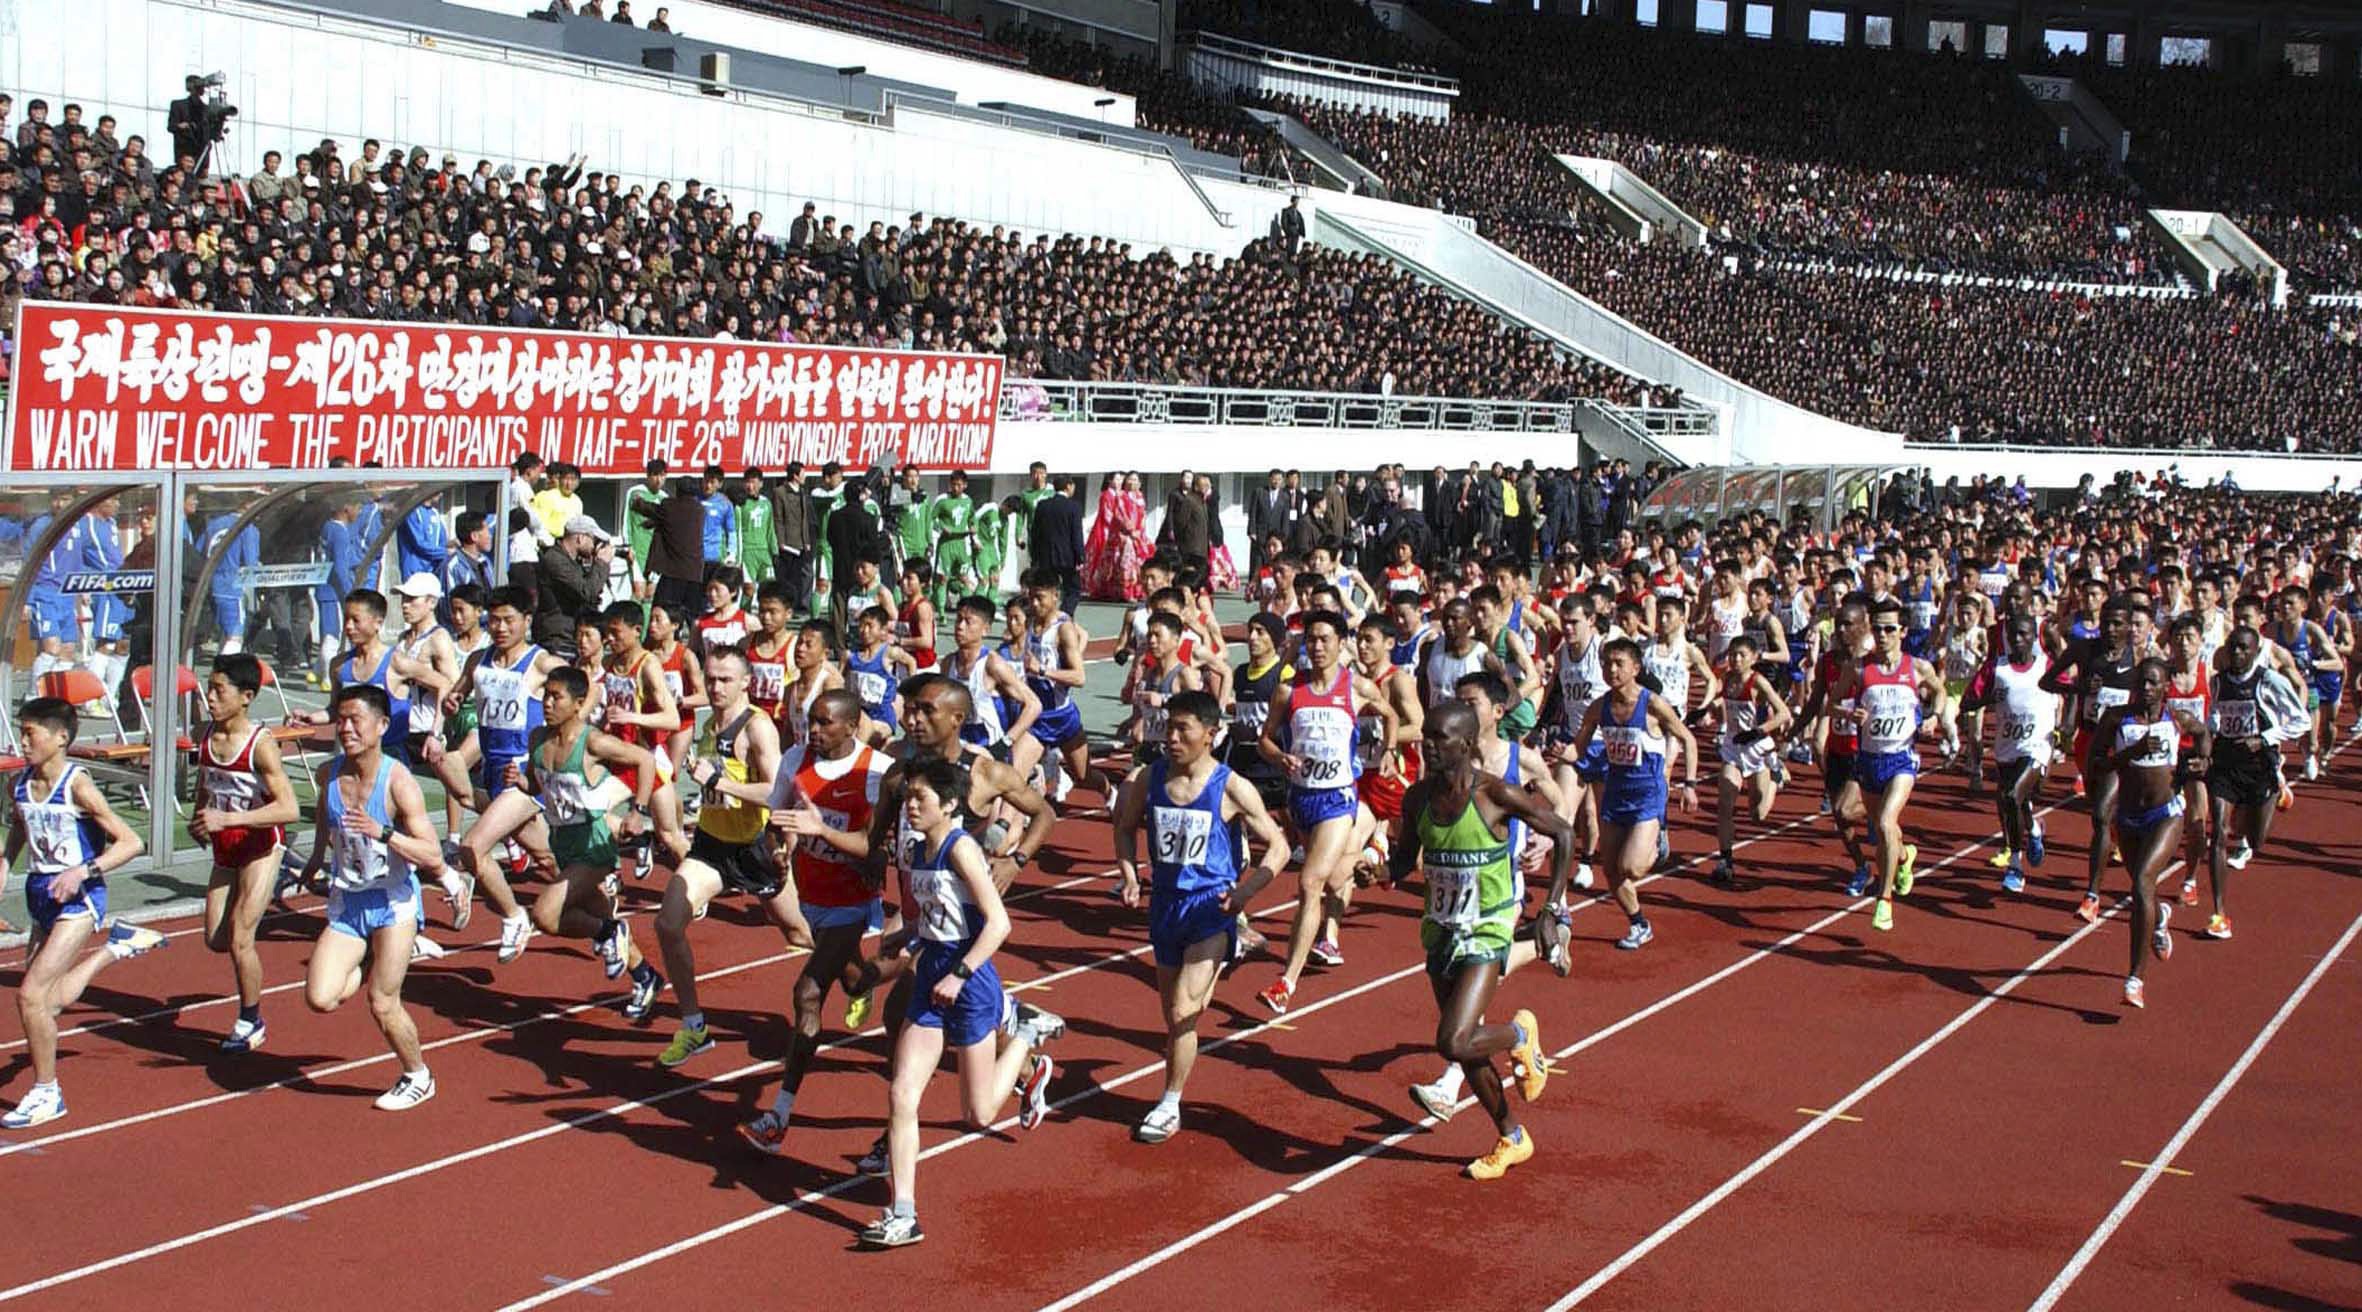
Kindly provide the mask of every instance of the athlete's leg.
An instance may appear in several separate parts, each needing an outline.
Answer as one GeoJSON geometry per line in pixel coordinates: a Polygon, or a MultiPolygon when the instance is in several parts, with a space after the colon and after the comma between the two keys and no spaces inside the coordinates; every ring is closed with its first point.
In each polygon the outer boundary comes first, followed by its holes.
{"type": "Polygon", "coordinates": [[[944,1032],[940,1027],[903,1024],[895,1041],[891,1080],[888,1146],[892,1202],[898,1207],[915,1206],[915,1171],[918,1152],[920,1103],[926,1086],[939,1065],[944,1045],[944,1032]]]}
{"type": "Polygon", "coordinates": [[[1471,961],[1432,983],[1441,1013],[1436,1038],[1437,1049],[1444,1059],[1459,1066],[1502,1138],[1517,1137],[1520,1127],[1513,1113],[1493,1058],[1516,1047],[1521,1036],[1510,1024],[1485,1025],[1481,1018],[1500,980],[1499,965],[1491,961],[1471,961]]]}
{"type": "Polygon", "coordinates": [[[814,931],[814,947],[793,988],[794,1014],[786,1051],[782,1058],[782,1090],[791,1097],[798,1092],[818,1048],[825,1002],[831,986],[841,981],[849,967],[857,967],[864,930],[859,924],[814,931]]]}
{"type": "MultiPolygon", "coordinates": [[[[1281,978],[1288,991],[1296,986],[1324,919],[1332,914],[1339,869],[1346,866],[1356,829],[1358,812],[1329,818],[1316,825],[1305,841],[1305,855],[1300,876],[1301,897],[1292,918],[1287,959],[1281,978]]],[[[1350,883],[1349,868],[1345,880],[1350,883]]]]}
{"type": "Polygon", "coordinates": [[[1896,876],[1901,864],[1904,848],[1901,820],[1902,811],[1910,796],[1915,779],[1910,773],[1901,773],[1891,778],[1875,802],[1874,823],[1875,847],[1878,870],[1880,900],[1893,897],[1896,876]]]}
{"type": "Polygon", "coordinates": [[[660,949],[681,1016],[702,1018],[694,956],[688,936],[689,927],[703,912],[708,903],[723,890],[720,875],[702,861],[692,860],[683,863],[666,884],[656,923],[660,949]]]}
{"type": "Polygon", "coordinates": [[[792,877],[784,881],[780,890],[762,903],[765,915],[779,930],[790,947],[811,949],[815,944],[814,932],[804,916],[792,877]]]}
{"type": "Polygon", "coordinates": [[[1088,738],[1079,731],[1061,744],[1058,749],[1066,771],[1076,788],[1101,794],[1105,808],[1112,808],[1115,794],[1114,786],[1105,773],[1093,764],[1090,758],[1088,738]]]}
{"type": "Polygon", "coordinates": [[[2087,863],[2087,881],[2086,896],[2095,899],[2100,891],[2104,872],[2115,844],[2114,823],[2114,807],[2118,784],[2113,770],[2086,774],[2087,793],[2092,815],[2092,834],[2087,863]]]}
{"type": "Polygon", "coordinates": [[[1736,810],[1740,792],[1745,785],[1737,766],[1726,761],[1719,769],[1716,825],[1717,850],[1723,863],[1727,864],[1731,860],[1734,842],[1736,810]]]}
{"type": "Polygon", "coordinates": [[[583,864],[570,864],[562,870],[559,879],[543,889],[530,910],[531,921],[539,932],[565,938],[581,940],[594,940],[612,917],[615,905],[602,886],[611,871],[583,864]]]}
{"type": "Polygon", "coordinates": [[[416,1027],[401,997],[417,923],[408,916],[396,915],[391,923],[375,931],[371,937],[372,957],[368,971],[368,999],[372,1016],[406,1073],[415,1073],[426,1069],[416,1027]]]}
{"type": "Polygon", "coordinates": [[[332,927],[321,932],[307,966],[306,981],[306,1003],[312,1010],[322,1013],[334,1012],[362,986],[361,964],[368,950],[368,940],[332,927]]]}
{"type": "Polygon", "coordinates": [[[280,865],[281,849],[274,848],[270,855],[252,861],[234,871],[215,866],[209,877],[205,906],[205,943],[210,951],[230,954],[241,1009],[252,1008],[261,1002],[264,974],[255,941],[259,922],[271,902],[280,865]]]}
{"type": "Polygon", "coordinates": [[[27,966],[18,991],[18,1006],[36,1084],[54,1083],[56,1076],[57,1017],[80,996],[91,978],[110,958],[103,946],[85,955],[83,950],[97,932],[94,916],[82,914],[59,917],[39,944],[27,966]]]}
{"type": "Polygon", "coordinates": [[[1768,821],[1776,804],[1778,789],[1778,780],[1770,768],[1757,771],[1751,778],[1753,797],[1751,816],[1758,825],[1768,821]]]}
{"type": "Polygon", "coordinates": [[[2158,950],[2160,911],[2157,890],[2158,875],[2181,841],[2182,818],[2172,817],[2145,829],[2118,831],[2132,883],[2133,914],[2131,922],[2130,977],[2138,979],[2151,955],[2162,961],[2167,953],[2158,950]]]}
{"type": "Polygon", "coordinates": [[[461,858],[476,879],[484,895],[504,921],[522,914],[521,906],[502,866],[492,855],[503,838],[515,837],[530,852],[537,848],[547,861],[547,832],[534,798],[518,789],[510,789],[488,800],[475,821],[466,830],[461,841],[461,858]]]}
{"type": "Polygon", "coordinates": [[[1179,1100],[1198,1056],[1198,1028],[1204,1012],[1210,1001],[1229,948],[1229,935],[1215,934],[1186,947],[1180,967],[1158,967],[1158,984],[1167,1029],[1165,1099],[1179,1100]]]}

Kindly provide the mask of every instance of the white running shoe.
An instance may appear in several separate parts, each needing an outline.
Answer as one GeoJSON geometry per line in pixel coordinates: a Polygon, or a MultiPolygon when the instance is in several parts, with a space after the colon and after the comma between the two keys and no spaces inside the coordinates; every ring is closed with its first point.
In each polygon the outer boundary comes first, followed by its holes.
{"type": "Polygon", "coordinates": [[[60,1087],[53,1084],[34,1086],[16,1106],[4,1115],[0,1115],[0,1129],[14,1130],[32,1128],[60,1119],[68,1113],[60,1087]]]}
{"type": "Polygon", "coordinates": [[[451,925],[454,930],[465,930],[472,916],[473,898],[476,882],[474,875],[448,859],[440,883],[451,910],[451,925]]]}
{"type": "Polygon", "coordinates": [[[169,941],[162,933],[146,927],[116,923],[109,930],[106,951],[117,960],[128,960],[167,945],[169,941]]]}
{"type": "Polygon", "coordinates": [[[2153,950],[2160,959],[2169,959],[2172,953],[2173,942],[2168,929],[2172,908],[2170,904],[2160,900],[2157,906],[2157,918],[2152,937],[2153,950]]]}
{"type": "Polygon", "coordinates": [[[1578,863],[1573,879],[1573,884],[1577,889],[1588,890],[1594,886],[1595,878],[1592,866],[1587,862],[1578,863]]]}
{"type": "Polygon", "coordinates": [[[620,977],[626,969],[627,946],[629,941],[624,918],[616,916],[613,930],[596,941],[594,945],[601,962],[605,978],[612,980],[620,977]]]}
{"type": "Polygon", "coordinates": [[[1148,1144],[1160,1144],[1171,1138],[1179,1129],[1180,1117],[1178,1107],[1168,1107],[1160,1103],[1153,1106],[1136,1128],[1133,1136],[1136,1141],[1148,1144]]]}
{"type": "Polygon", "coordinates": [[[436,941],[422,934],[414,936],[410,949],[409,960],[414,963],[420,961],[440,960],[448,956],[448,949],[436,941]]]}
{"type": "Polygon", "coordinates": [[[2304,762],[2303,776],[2308,781],[2316,781],[2319,777],[2319,760],[2316,753],[2308,753],[2304,762]]]}
{"type": "Polygon", "coordinates": [[[397,1112],[413,1109],[433,1097],[436,1090],[431,1074],[422,1071],[417,1073],[403,1073],[392,1087],[375,1101],[375,1107],[380,1111],[397,1112]]]}
{"type": "Polygon", "coordinates": [[[524,952],[527,942],[533,934],[533,927],[528,917],[521,910],[516,916],[504,919],[499,947],[496,956],[497,961],[505,964],[513,961],[524,952]]]}
{"type": "Polygon", "coordinates": [[[2247,868],[2254,855],[2252,846],[2242,839],[2235,845],[2229,848],[2225,855],[2226,864],[2232,869],[2238,870],[2247,868]]]}
{"type": "Polygon", "coordinates": [[[1457,1111],[1457,1099],[1440,1081],[1435,1082],[1414,1084],[1409,1087],[1410,1096],[1423,1109],[1440,1123],[1450,1120],[1457,1111]]]}
{"type": "Polygon", "coordinates": [[[262,1047],[267,1033],[267,1026],[259,1021],[249,1021],[240,1016],[235,1021],[229,1034],[222,1040],[220,1047],[225,1052],[249,1052],[262,1047]]]}

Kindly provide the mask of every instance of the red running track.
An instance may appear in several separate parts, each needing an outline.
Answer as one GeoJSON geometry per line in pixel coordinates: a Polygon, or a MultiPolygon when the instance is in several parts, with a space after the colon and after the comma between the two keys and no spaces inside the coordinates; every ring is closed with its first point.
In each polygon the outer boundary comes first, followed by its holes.
{"type": "MultiPolygon", "coordinates": [[[[1612,952],[1622,919],[1607,905],[1578,912],[1576,976],[1520,975],[1498,1005],[1534,1007],[1561,1065],[1547,1094],[1523,1114],[1541,1152],[1499,1184],[1475,1185],[1456,1172],[1492,1138],[1480,1111],[1422,1129],[1402,1087],[1439,1069],[1409,894],[1370,895],[1346,929],[1347,966],[1311,973],[1285,1026],[1270,1025],[1250,996],[1276,969],[1268,956],[1242,964],[1221,986],[1181,1136],[1157,1149],[1131,1143],[1128,1130],[1161,1088],[1157,1011],[1140,920],[1106,895],[1104,825],[1069,821],[1023,892],[1003,973],[1072,1022],[1047,1126],[970,1135],[953,1124],[953,1080],[931,1089],[919,1196],[929,1242],[888,1255],[852,1249],[884,1190],[847,1174],[884,1111],[880,1039],[840,1036],[805,1086],[785,1160],[745,1153],[730,1127],[767,1097],[794,958],[760,925],[710,918],[697,937],[719,1048],[676,1073],[652,1065],[673,1018],[632,1028],[582,947],[545,941],[505,968],[480,946],[414,972],[412,993],[441,1095],[398,1119],[367,1107],[394,1073],[362,1011],[312,1017],[292,991],[269,999],[270,1048],[235,1062],[216,1054],[227,966],[188,940],[103,976],[62,1065],[74,1117],[0,1145],[16,1196],[76,1202],[14,1209],[0,1302],[120,1308],[130,1287],[192,1307],[290,1306],[382,1280],[433,1306],[500,1307],[603,1296],[688,1307],[872,1297],[881,1280],[950,1282],[977,1308],[1416,1306],[1482,1286],[1492,1307],[2031,1306],[2055,1285],[2058,1307],[2147,1309],[2164,1301],[2282,1306],[2353,1298],[2358,1177],[2350,1140],[2357,956],[2346,952],[2362,910],[2350,763],[2340,760],[2237,886],[2238,940],[2205,942],[2186,918],[2142,1014],[2118,1006],[2126,933],[2120,916],[2088,931],[2070,916],[2086,823],[2068,807],[2051,815],[2055,857],[2025,896],[2003,896],[1987,866],[1990,809],[1947,776],[1926,780],[1911,820],[1929,876],[1882,936],[1838,886],[1837,850],[1799,788],[1741,858],[1747,881],[1727,892],[1675,871],[1645,889],[1660,936],[1644,953],[1612,952]],[[2175,1175],[2144,1172],[2172,1143],[2175,1175]]],[[[265,945],[271,981],[297,981],[317,922],[296,914],[265,945]]],[[[10,1086],[23,1083],[21,1041],[0,1048],[10,1086]]],[[[1283,927],[1285,895],[1268,894],[1267,931],[1283,927]]],[[[1709,842],[1694,821],[1676,839],[1686,854],[1709,842]]]]}

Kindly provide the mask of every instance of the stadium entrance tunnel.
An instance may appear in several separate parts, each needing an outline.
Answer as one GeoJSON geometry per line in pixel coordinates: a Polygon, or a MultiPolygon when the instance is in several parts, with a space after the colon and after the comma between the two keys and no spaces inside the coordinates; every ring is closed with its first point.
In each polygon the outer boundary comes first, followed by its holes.
{"type": "Polygon", "coordinates": [[[1693,519],[1711,525],[1726,517],[1760,511],[1783,525],[1801,513],[1816,530],[1833,530],[1851,510],[1876,513],[1880,497],[1896,475],[1919,472],[1919,466],[1899,464],[1700,467],[1680,471],[1652,490],[1642,503],[1641,518],[1671,525],[1693,519]]]}

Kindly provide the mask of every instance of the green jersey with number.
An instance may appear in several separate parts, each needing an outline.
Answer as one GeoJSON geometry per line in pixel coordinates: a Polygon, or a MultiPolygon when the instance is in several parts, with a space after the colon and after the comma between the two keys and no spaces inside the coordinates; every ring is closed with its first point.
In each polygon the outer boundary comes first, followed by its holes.
{"type": "Polygon", "coordinates": [[[1450,943],[1458,957],[1506,948],[1513,935],[1522,892],[1509,843],[1492,832],[1472,794],[1457,817],[1447,824],[1436,824],[1431,803],[1418,815],[1417,828],[1427,892],[1422,937],[1431,953],[1450,943]]]}

